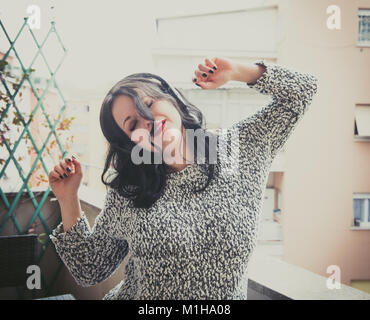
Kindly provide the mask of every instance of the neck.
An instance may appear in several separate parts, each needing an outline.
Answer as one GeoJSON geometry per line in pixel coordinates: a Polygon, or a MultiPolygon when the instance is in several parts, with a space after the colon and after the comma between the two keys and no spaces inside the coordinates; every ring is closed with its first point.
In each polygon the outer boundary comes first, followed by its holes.
{"type": "Polygon", "coordinates": [[[180,161],[175,161],[175,163],[168,165],[170,169],[169,171],[172,172],[176,172],[180,171],[184,169],[189,165],[187,164],[193,163],[194,160],[193,153],[191,150],[190,151],[186,142],[186,137],[185,130],[183,127],[183,132],[181,141],[177,151],[176,155],[180,155],[175,158],[179,160],[180,161]]]}

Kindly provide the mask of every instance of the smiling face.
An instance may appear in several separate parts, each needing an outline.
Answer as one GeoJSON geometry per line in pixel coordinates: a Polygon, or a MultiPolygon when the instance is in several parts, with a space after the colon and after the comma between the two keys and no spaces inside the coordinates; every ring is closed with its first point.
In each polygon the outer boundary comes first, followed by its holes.
{"type": "Polygon", "coordinates": [[[152,120],[143,118],[138,112],[135,106],[134,100],[130,97],[125,95],[121,95],[115,98],[112,107],[112,114],[115,121],[121,129],[132,141],[148,151],[155,152],[159,151],[149,142],[151,141],[155,144],[160,146],[164,153],[168,152],[172,153],[173,149],[180,150],[182,138],[183,130],[180,114],[174,105],[170,102],[166,100],[156,100],[136,90],[139,95],[142,102],[148,107],[154,118],[154,124],[152,120]]]}

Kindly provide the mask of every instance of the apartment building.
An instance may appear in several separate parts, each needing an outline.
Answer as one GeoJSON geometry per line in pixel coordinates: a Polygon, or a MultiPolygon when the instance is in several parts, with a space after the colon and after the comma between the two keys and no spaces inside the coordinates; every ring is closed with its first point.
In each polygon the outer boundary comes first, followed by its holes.
{"type": "Polygon", "coordinates": [[[305,268],[323,276],[329,276],[329,266],[339,266],[341,282],[365,291],[370,292],[370,204],[370,71],[370,1],[357,1],[337,1],[341,22],[340,29],[329,29],[327,21],[338,11],[332,12],[328,1],[250,1],[239,8],[190,12],[183,14],[158,16],[156,21],[157,45],[153,50],[153,62],[158,74],[167,79],[204,111],[208,127],[227,127],[238,120],[252,114],[269,101],[269,97],[260,94],[241,83],[229,83],[216,90],[202,90],[191,83],[192,72],[205,57],[219,55],[247,63],[261,58],[316,75],[319,80],[319,91],[308,112],[273,163],[266,186],[265,199],[261,220],[260,240],[282,240],[285,261],[305,268]]]}

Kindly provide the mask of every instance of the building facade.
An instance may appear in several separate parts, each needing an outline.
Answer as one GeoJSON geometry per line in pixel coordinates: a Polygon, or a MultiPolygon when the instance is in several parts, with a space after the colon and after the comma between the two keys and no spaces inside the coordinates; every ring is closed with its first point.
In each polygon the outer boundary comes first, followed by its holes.
{"type": "Polygon", "coordinates": [[[330,266],[338,266],[340,271],[340,282],[370,292],[370,230],[369,226],[370,168],[370,116],[370,26],[369,17],[370,1],[337,1],[337,11],[329,11],[330,1],[283,1],[251,1],[242,7],[231,10],[218,10],[157,17],[157,47],[153,48],[153,62],[158,74],[167,79],[204,112],[208,127],[227,127],[241,118],[251,115],[268,102],[268,97],[259,94],[242,83],[230,83],[216,90],[203,90],[195,86],[191,81],[193,70],[209,56],[222,56],[242,62],[251,62],[260,58],[316,75],[319,80],[319,92],[306,115],[274,162],[266,185],[265,202],[262,214],[260,240],[283,240],[283,260],[305,268],[323,276],[330,276],[330,266]],[[338,14],[341,21],[340,29],[329,29],[328,24],[338,22],[338,14]]]}

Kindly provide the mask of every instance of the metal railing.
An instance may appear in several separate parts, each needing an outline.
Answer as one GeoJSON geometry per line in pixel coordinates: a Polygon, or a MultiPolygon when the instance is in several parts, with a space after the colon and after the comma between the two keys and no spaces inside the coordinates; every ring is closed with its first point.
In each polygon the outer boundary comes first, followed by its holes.
{"type": "MultiPolygon", "coordinates": [[[[8,57],[12,53],[21,66],[21,72],[23,75],[19,83],[15,86],[12,94],[9,86],[9,82],[0,68],[0,79],[5,92],[1,94],[9,97],[4,108],[1,108],[0,125],[4,124],[4,120],[7,114],[11,112],[16,113],[21,121],[23,128],[22,132],[18,135],[13,148],[9,144],[6,139],[2,139],[3,144],[2,148],[5,147],[9,155],[3,164],[0,171],[0,180],[4,177],[6,171],[11,161],[13,161],[19,175],[23,182],[12,203],[9,203],[7,196],[0,186],[0,196],[8,211],[0,222],[0,234],[1,236],[6,225],[12,220],[19,235],[26,234],[37,218],[39,218],[46,234],[49,235],[52,229],[54,229],[61,220],[60,215],[57,222],[54,226],[49,227],[42,210],[51,189],[49,185],[38,204],[28,182],[39,160],[43,169],[48,177],[49,172],[42,157],[43,152],[52,136],[55,135],[57,146],[59,146],[63,159],[67,154],[55,130],[60,121],[61,117],[65,110],[67,103],[56,80],[56,75],[62,64],[66,55],[67,51],[55,27],[55,22],[51,20],[51,24],[47,34],[40,44],[28,23],[28,17],[26,17],[22,25],[14,39],[11,39],[1,19],[0,20],[0,27],[9,43],[9,47],[2,59],[0,61],[0,66],[6,65],[8,57]],[[15,153],[21,141],[25,134],[27,134],[33,146],[36,156],[28,173],[25,175],[15,156],[15,153]],[[49,132],[42,144],[41,148],[38,148],[29,128],[33,117],[39,109],[40,107],[49,125],[49,132]],[[28,67],[24,66],[22,61],[16,48],[17,41],[22,33],[26,32],[29,31],[29,35],[35,43],[37,47],[37,51],[33,59],[28,67]],[[37,101],[28,121],[25,120],[15,102],[16,97],[20,94],[23,83],[28,83],[31,90],[37,101]],[[32,78],[28,76],[32,70],[32,66],[40,55],[46,66],[50,76],[45,87],[41,95],[39,95],[33,83],[32,78]],[[56,68],[52,70],[43,52],[43,47],[47,42],[51,34],[55,34],[60,45],[63,51],[63,55],[56,68]],[[16,207],[24,190],[28,193],[35,209],[32,217],[25,226],[20,224],[14,213],[16,207]],[[54,88],[64,104],[58,112],[59,116],[53,124],[42,102],[49,90],[54,88]]],[[[44,278],[41,274],[42,287],[47,288],[47,292],[50,292],[63,266],[61,260],[54,276],[47,285],[44,278]]],[[[51,241],[48,236],[46,241],[37,260],[37,265],[42,260],[46,250],[51,241]]]]}

